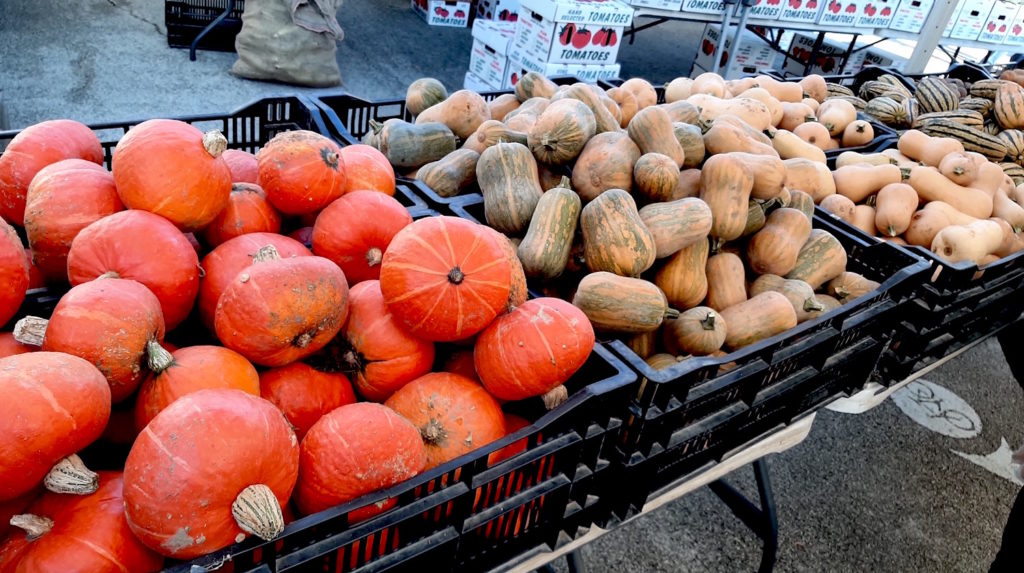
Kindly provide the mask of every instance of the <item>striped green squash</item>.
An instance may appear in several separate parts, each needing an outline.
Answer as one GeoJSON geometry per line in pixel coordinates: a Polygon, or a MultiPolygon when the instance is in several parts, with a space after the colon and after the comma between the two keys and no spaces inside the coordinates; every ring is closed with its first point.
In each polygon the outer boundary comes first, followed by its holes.
{"type": "Polygon", "coordinates": [[[1001,131],[997,136],[1006,146],[1006,159],[1021,164],[1024,160],[1024,131],[1013,129],[1001,131]]]}
{"type": "Polygon", "coordinates": [[[1000,163],[1000,164],[1005,174],[1009,176],[1013,179],[1015,185],[1019,185],[1024,182],[1024,167],[1017,163],[1008,162],[1000,163]]]}
{"type": "Polygon", "coordinates": [[[856,95],[849,87],[834,83],[829,82],[826,83],[827,97],[844,96],[854,96],[856,95]]]}
{"type": "Polygon", "coordinates": [[[858,95],[863,99],[869,101],[878,97],[888,97],[897,101],[902,101],[910,97],[910,93],[905,90],[899,90],[890,84],[879,81],[867,81],[860,87],[858,95]]]}
{"type": "Polygon", "coordinates": [[[991,113],[994,103],[991,99],[970,96],[960,100],[959,109],[964,110],[971,110],[976,111],[982,114],[982,116],[987,116],[991,113]]]}
{"type": "Polygon", "coordinates": [[[993,108],[993,115],[998,124],[1004,129],[1015,129],[1024,127],[1024,89],[1016,84],[1008,82],[998,88],[993,108]]]}
{"type": "Polygon", "coordinates": [[[984,118],[981,113],[973,110],[958,109],[954,111],[925,113],[917,115],[912,122],[912,127],[917,128],[935,119],[948,119],[978,129],[982,129],[984,125],[984,118]]]}
{"type": "Polygon", "coordinates": [[[828,99],[841,99],[847,101],[853,105],[858,111],[864,111],[868,103],[864,100],[858,97],[854,96],[836,96],[827,98],[828,99]]]}
{"type": "Polygon", "coordinates": [[[877,79],[877,81],[888,84],[898,91],[902,92],[908,98],[912,96],[911,92],[903,82],[897,77],[891,74],[882,74],[877,79]]]}
{"type": "Polygon", "coordinates": [[[899,126],[908,125],[906,112],[901,103],[888,97],[883,96],[870,100],[865,107],[864,112],[869,115],[888,125],[899,126]]]}
{"type": "Polygon", "coordinates": [[[1002,130],[998,123],[990,119],[985,122],[983,131],[991,135],[998,135],[1002,130]]]}
{"type": "Polygon", "coordinates": [[[1011,83],[1003,80],[991,79],[986,80],[982,80],[972,83],[970,90],[970,95],[974,97],[979,97],[994,100],[996,97],[997,91],[1000,86],[1006,83],[1011,83]]]}
{"type": "Polygon", "coordinates": [[[917,84],[916,97],[922,113],[946,112],[958,109],[960,96],[955,92],[941,78],[927,77],[921,79],[917,84]]]}
{"type": "Polygon", "coordinates": [[[997,162],[1001,161],[1007,156],[1007,149],[1005,144],[999,137],[989,134],[984,131],[946,119],[936,119],[921,127],[922,132],[935,137],[950,137],[958,139],[963,143],[965,150],[980,153],[986,156],[989,160],[997,162]]]}

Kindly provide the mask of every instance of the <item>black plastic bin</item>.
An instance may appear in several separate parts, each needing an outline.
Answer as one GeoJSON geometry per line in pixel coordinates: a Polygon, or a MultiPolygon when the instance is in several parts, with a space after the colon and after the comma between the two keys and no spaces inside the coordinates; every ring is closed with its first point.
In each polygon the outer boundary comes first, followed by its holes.
{"type": "MultiPolygon", "coordinates": [[[[165,25],[167,29],[167,40],[170,47],[189,48],[197,36],[228,9],[230,0],[165,0],[165,25]]],[[[235,51],[235,37],[242,29],[242,15],[244,11],[244,0],[235,0],[233,7],[226,17],[222,20],[201,39],[197,47],[201,49],[231,52],[235,51]]]]}

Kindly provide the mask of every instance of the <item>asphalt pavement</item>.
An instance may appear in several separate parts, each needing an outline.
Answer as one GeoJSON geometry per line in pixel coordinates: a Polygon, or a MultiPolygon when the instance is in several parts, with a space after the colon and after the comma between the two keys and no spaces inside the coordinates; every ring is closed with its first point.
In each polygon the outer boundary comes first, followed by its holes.
{"type": "MultiPolygon", "coordinates": [[[[997,549],[1005,517],[1020,486],[1010,480],[999,451],[1002,439],[1015,448],[1024,442],[1024,394],[1011,376],[999,346],[990,340],[925,377],[965,401],[975,412],[969,437],[952,437],[934,430],[950,420],[918,413],[916,422],[891,400],[862,415],[820,412],[807,440],[784,454],[768,458],[779,515],[780,547],[777,572],[828,572],[985,571],[997,549]]],[[[94,122],[230,110],[263,95],[323,91],[238,79],[229,73],[234,53],[200,52],[197,62],[189,62],[187,50],[167,48],[161,2],[157,0],[1,0],[0,5],[0,88],[10,128],[60,116],[94,122]]],[[[408,82],[425,74],[437,77],[451,88],[459,87],[468,64],[471,39],[467,29],[428,28],[402,0],[347,0],[338,16],[347,36],[337,51],[345,90],[366,97],[401,97],[408,82]]],[[[700,490],[609,534],[583,550],[590,571],[685,572],[754,571],[761,555],[758,540],[706,490],[700,490]]],[[[635,43],[621,46],[623,74],[661,82],[688,73],[702,26],[670,23],[638,35],[635,43]]],[[[744,491],[754,494],[753,474],[745,468],[730,479],[744,491]]]]}

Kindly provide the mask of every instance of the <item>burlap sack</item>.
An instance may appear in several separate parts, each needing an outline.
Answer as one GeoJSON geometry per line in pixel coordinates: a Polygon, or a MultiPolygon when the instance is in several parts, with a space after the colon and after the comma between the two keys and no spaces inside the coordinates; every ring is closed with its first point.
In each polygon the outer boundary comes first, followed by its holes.
{"type": "Polygon", "coordinates": [[[336,58],[336,42],[342,39],[343,33],[334,16],[342,0],[246,0],[243,16],[243,26],[236,38],[235,46],[239,57],[231,71],[241,77],[260,80],[271,80],[300,85],[322,87],[339,85],[341,80],[336,58]]]}

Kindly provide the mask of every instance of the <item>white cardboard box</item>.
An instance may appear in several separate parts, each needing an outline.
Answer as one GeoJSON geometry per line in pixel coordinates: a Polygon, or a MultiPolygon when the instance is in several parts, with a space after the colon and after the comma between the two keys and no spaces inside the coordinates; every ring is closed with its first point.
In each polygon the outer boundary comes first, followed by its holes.
{"type": "Polygon", "coordinates": [[[627,3],[634,7],[647,8],[651,8],[672,11],[680,11],[684,0],[627,0],[627,3]]]}
{"type": "Polygon", "coordinates": [[[828,0],[784,0],[783,7],[778,20],[805,23],[813,23],[817,22],[819,14],[822,12],[828,0]]]}
{"type": "Polygon", "coordinates": [[[620,64],[591,65],[556,63],[543,62],[527,56],[521,60],[511,59],[509,69],[509,74],[502,89],[511,89],[525,73],[532,71],[543,74],[548,77],[569,75],[574,76],[587,83],[595,83],[599,79],[612,79],[620,76],[621,68],[620,64]]]}
{"type": "Polygon", "coordinates": [[[511,53],[514,60],[529,57],[534,60],[552,63],[599,64],[615,63],[625,26],[632,22],[633,8],[615,0],[592,2],[581,0],[521,0],[518,24],[511,53]]]}
{"type": "Polygon", "coordinates": [[[472,35],[474,39],[471,54],[469,69],[477,78],[493,89],[502,89],[505,79],[508,75],[508,49],[516,27],[515,23],[487,20],[478,18],[474,22],[472,29],[472,35]]]}
{"type": "Polygon", "coordinates": [[[923,27],[924,23],[928,16],[934,3],[934,0],[901,0],[892,21],[888,27],[892,29],[914,33],[919,33],[923,27]]]}
{"type": "Polygon", "coordinates": [[[952,30],[950,37],[954,39],[959,39],[976,40],[980,34],[986,22],[996,0],[964,0],[961,7],[952,30]]]}
{"type": "Polygon", "coordinates": [[[956,6],[947,23],[943,33],[943,37],[948,37],[951,35],[953,28],[956,24],[959,13],[964,4],[958,3],[956,6]]]}
{"type": "Polygon", "coordinates": [[[508,22],[515,22],[518,18],[519,0],[479,0],[477,8],[477,17],[489,20],[508,22]]]}
{"type": "Polygon", "coordinates": [[[856,26],[860,27],[877,28],[887,28],[890,24],[898,7],[899,0],[871,0],[862,7],[856,26]]]}
{"type": "Polygon", "coordinates": [[[990,12],[988,18],[979,35],[978,40],[981,41],[1002,44],[1006,39],[1007,35],[1020,7],[1017,3],[1004,0],[997,0],[990,12]]]}
{"type": "Polygon", "coordinates": [[[412,7],[429,25],[451,27],[467,27],[471,6],[471,1],[445,0],[412,0],[412,7]]]}
{"type": "Polygon", "coordinates": [[[726,5],[722,0],[683,0],[680,10],[685,13],[713,14],[718,15],[722,14],[726,5]]]}
{"type": "MultiPolygon", "coordinates": [[[[723,77],[731,78],[748,73],[756,73],[771,67],[774,59],[772,50],[768,43],[748,31],[744,31],[740,38],[738,48],[731,67],[727,70],[723,70],[723,77]]],[[[713,53],[718,43],[721,24],[708,24],[701,39],[699,51],[694,64],[705,70],[709,70],[714,67],[713,53]]],[[[732,43],[735,27],[730,27],[723,50],[719,55],[720,62],[723,67],[732,48],[732,43]]]]}
{"type": "Polygon", "coordinates": [[[464,78],[463,90],[464,89],[470,90],[476,92],[485,92],[494,90],[496,89],[477,76],[471,71],[467,71],[464,78]]]}
{"type": "Polygon", "coordinates": [[[1010,45],[1024,45],[1024,5],[1014,17],[1011,23],[1004,43],[1010,45]]]}
{"type": "MultiPolygon", "coordinates": [[[[807,70],[808,74],[819,74],[826,75],[839,73],[839,66],[845,53],[849,48],[849,43],[833,39],[826,36],[821,43],[815,60],[807,70]]],[[[803,33],[794,33],[787,53],[788,57],[783,69],[792,74],[803,76],[805,67],[811,56],[816,37],[803,33]]],[[[865,51],[861,50],[853,52],[846,64],[844,71],[848,73],[856,72],[862,68],[865,57],[865,51]]]]}
{"type": "Polygon", "coordinates": [[[825,3],[818,20],[819,24],[846,28],[856,26],[860,16],[870,0],[827,0],[825,3]]]}
{"type": "Polygon", "coordinates": [[[884,67],[893,67],[902,68],[906,59],[881,49],[876,46],[867,50],[863,50],[864,56],[862,60],[863,67],[873,66],[884,67]]]}
{"type": "Polygon", "coordinates": [[[762,20],[777,20],[780,16],[783,8],[784,0],[756,0],[756,4],[748,9],[748,14],[750,18],[756,18],[762,20]]]}

